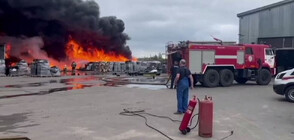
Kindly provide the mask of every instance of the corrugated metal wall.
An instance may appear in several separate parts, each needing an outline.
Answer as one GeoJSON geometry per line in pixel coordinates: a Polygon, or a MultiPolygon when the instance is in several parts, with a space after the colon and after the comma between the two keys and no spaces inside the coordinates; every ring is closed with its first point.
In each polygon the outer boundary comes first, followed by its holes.
{"type": "Polygon", "coordinates": [[[294,37],[276,37],[274,38],[258,38],[258,43],[261,44],[268,44],[272,45],[273,48],[292,48],[290,47],[294,48],[294,37]]]}
{"type": "Polygon", "coordinates": [[[253,14],[240,18],[240,33],[239,35],[240,43],[252,43],[252,42],[256,43],[259,36],[259,15],[260,14],[257,13],[253,14]]]}
{"type": "Polygon", "coordinates": [[[242,43],[253,43],[251,42],[257,43],[264,42],[268,43],[271,42],[275,44],[274,47],[294,47],[294,38],[293,40],[294,34],[294,3],[288,3],[288,4],[277,7],[276,7],[255,13],[241,17],[240,18],[240,27],[239,42],[242,43]]]}

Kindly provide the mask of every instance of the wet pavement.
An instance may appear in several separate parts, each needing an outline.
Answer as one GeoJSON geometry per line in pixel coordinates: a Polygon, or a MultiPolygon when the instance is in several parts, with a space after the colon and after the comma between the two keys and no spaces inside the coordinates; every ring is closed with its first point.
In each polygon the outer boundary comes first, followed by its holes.
{"type": "MultiPolygon", "coordinates": [[[[31,87],[35,87],[50,86],[50,84],[54,84],[58,83],[64,85],[66,85],[66,87],[51,88],[46,90],[41,90],[37,92],[27,93],[22,94],[4,95],[0,95],[0,99],[11,98],[24,96],[43,95],[49,94],[57,92],[64,91],[73,90],[82,89],[95,86],[91,84],[83,84],[82,82],[92,81],[96,80],[100,80],[102,78],[92,77],[87,77],[85,78],[74,78],[66,79],[54,80],[44,81],[46,82],[30,83],[22,84],[10,85],[0,86],[0,90],[2,88],[19,88],[19,89],[31,87]]],[[[103,86],[104,85],[100,85],[99,86],[103,86]]],[[[94,85],[97,86],[99,85],[94,85]]]]}
{"type": "Polygon", "coordinates": [[[6,95],[0,95],[0,99],[11,98],[25,96],[44,95],[62,91],[77,90],[78,90],[91,87],[112,86],[113,87],[123,86],[133,88],[144,88],[156,90],[159,89],[166,88],[165,84],[167,80],[167,79],[163,77],[156,78],[142,77],[144,76],[138,77],[102,77],[92,76],[79,78],[81,77],[77,76],[74,78],[63,79],[55,80],[51,80],[42,82],[34,83],[17,84],[13,85],[8,85],[0,86],[0,90],[2,88],[19,88],[36,87],[47,86],[51,84],[61,84],[67,86],[65,87],[51,88],[47,90],[41,90],[37,92],[20,94],[6,95]],[[103,83],[97,83],[94,81],[103,81],[103,83]],[[91,82],[92,83],[87,83],[87,82],[91,82]]]}
{"type": "MultiPolygon", "coordinates": [[[[149,77],[136,77],[120,76],[120,77],[104,75],[105,76],[92,76],[62,77],[46,78],[12,77],[8,78],[4,77],[0,80],[0,95],[2,98],[0,101],[0,137],[19,136],[26,136],[34,140],[58,140],[62,139],[79,140],[83,139],[88,140],[143,140],[166,139],[162,135],[146,127],[144,119],[136,117],[118,115],[123,109],[140,110],[144,110],[149,113],[164,116],[168,116],[177,120],[181,120],[183,116],[173,114],[176,110],[176,91],[165,87],[165,77],[157,77],[157,79],[153,79],[149,77]]],[[[229,135],[233,129],[234,134],[225,140],[275,140],[279,139],[288,140],[294,140],[294,113],[293,104],[285,101],[283,96],[276,95],[272,89],[272,84],[265,86],[258,86],[251,82],[245,85],[235,85],[231,87],[206,88],[202,87],[198,87],[191,91],[189,96],[196,95],[201,99],[206,95],[212,96],[214,101],[214,137],[208,140],[219,140],[229,135]]],[[[178,129],[180,124],[169,120],[156,118],[157,117],[147,116],[149,124],[176,140],[207,140],[198,136],[198,127],[187,135],[181,135],[178,129]]],[[[193,112],[197,113],[198,109],[193,112]]]]}
{"type": "Polygon", "coordinates": [[[0,115],[0,132],[13,133],[25,134],[28,132],[14,130],[17,128],[22,128],[38,126],[40,124],[34,124],[32,121],[31,124],[25,125],[19,125],[19,123],[21,123],[29,121],[29,116],[31,113],[27,112],[29,113],[19,113],[8,115],[0,115]]]}
{"type": "Polygon", "coordinates": [[[125,85],[125,87],[134,88],[139,88],[144,89],[155,90],[166,89],[166,86],[164,85],[151,85],[137,84],[129,84],[125,85]]]}

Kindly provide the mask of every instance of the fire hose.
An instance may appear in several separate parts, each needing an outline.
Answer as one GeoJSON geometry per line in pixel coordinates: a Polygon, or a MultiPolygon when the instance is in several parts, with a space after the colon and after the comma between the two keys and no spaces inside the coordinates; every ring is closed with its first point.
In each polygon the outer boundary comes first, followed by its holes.
{"type": "MultiPolygon", "coordinates": [[[[123,112],[121,112],[118,114],[125,116],[137,116],[143,118],[145,121],[145,125],[155,131],[159,133],[165,137],[170,140],[174,140],[172,138],[163,132],[152,126],[148,124],[148,120],[146,116],[143,115],[146,115],[159,118],[166,119],[167,119],[173,122],[182,122],[182,121],[170,118],[171,117],[157,115],[145,112],[145,110],[139,110],[131,111],[127,109],[123,109],[123,112]]],[[[190,127],[189,131],[194,129],[198,126],[200,117],[199,113],[193,115],[190,122],[190,126],[191,126],[196,115],[197,117],[197,121],[195,125],[191,129],[190,127]]],[[[224,140],[228,138],[233,135],[234,131],[230,131],[230,135],[227,136],[220,139],[220,140],[224,140]]],[[[196,99],[199,101],[201,101],[198,98],[196,99]]]]}
{"type": "MultiPolygon", "coordinates": [[[[174,140],[166,134],[154,127],[148,124],[148,120],[146,116],[143,115],[148,115],[154,117],[165,119],[168,119],[173,122],[180,122],[178,123],[182,122],[180,120],[176,120],[166,116],[162,116],[149,113],[145,112],[145,110],[141,110],[131,111],[127,109],[123,109],[123,112],[118,113],[121,115],[128,116],[138,116],[145,119],[145,125],[152,129],[156,131],[167,138],[167,139],[172,140],[174,140]]],[[[191,128],[191,130],[197,127],[198,123],[199,123],[198,119],[197,122],[195,126],[191,128]]],[[[198,117],[198,114],[196,114],[192,117],[192,119],[197,115],[198,117]]],[[[192,124],[192,123],[193,122],[189,123],[192,124]]]]}

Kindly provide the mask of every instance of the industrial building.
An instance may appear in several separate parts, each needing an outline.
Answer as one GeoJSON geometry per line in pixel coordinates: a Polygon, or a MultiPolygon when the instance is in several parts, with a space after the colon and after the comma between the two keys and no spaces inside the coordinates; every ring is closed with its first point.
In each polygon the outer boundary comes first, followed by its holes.
{"type": "Polygon", "coordinates": [[[290,48],[288,47],[294,48],[294,0],[285,0],[280,2],[269,5],[255,9],[244,12],[237,15],[240,19],[239,34],[239,43],[249,43],[270,44],[274,48],[290,48]]]}

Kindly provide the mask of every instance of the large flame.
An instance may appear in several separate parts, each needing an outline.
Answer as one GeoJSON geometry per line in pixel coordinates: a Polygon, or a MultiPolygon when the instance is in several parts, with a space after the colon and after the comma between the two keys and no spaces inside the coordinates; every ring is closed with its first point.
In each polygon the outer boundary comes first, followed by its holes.
{"type": "Polygon", "coordinates": [[[35,59],[46,59],[50,61],[51,66],[57,66],[62,69],[66,67],[70,69],[71,64],[72,62],[76,62],[78,68],[83,66],[88,62],[118,62],[133,61],[137,61],[137,58],[128,59],[128,58],[122,55],[118,55],[113,52],[107,52],[107,54],[104,50],[100,50],[94,47],[90,46],[84,47],[80,45],[75,41],[74,40],[70,40],[67,44],[66,49],[67,59],[62,61],[58,61],[45,55],[44,53],[40,53],[32,49],[33,50],[27,50],[25,51],[29,54],[33,54],[34,52],[34,55],[11,56],[11,50],[14,49],[10,44],[7,45],[6,50],[6,55],[5,53],[6,58],[10,59],[12,57],[17,57],[17,58],[25,60],[30,63],[35,59]]]}
{"type": "Polygon", "coordinates": [[[86,50],[76,42],[73,40],[71,40],[68,44],[66,48],[66,51],[69,59],[76,61],[85,61],[98,62],[102,61],[109,62],[122,62],[129,61],[129,59],[121,55],[115,55],[115,54],[111,52],[106,54],[104,50],[99,50],[91,46],[86,48],[88,50],[86,50]]]}

